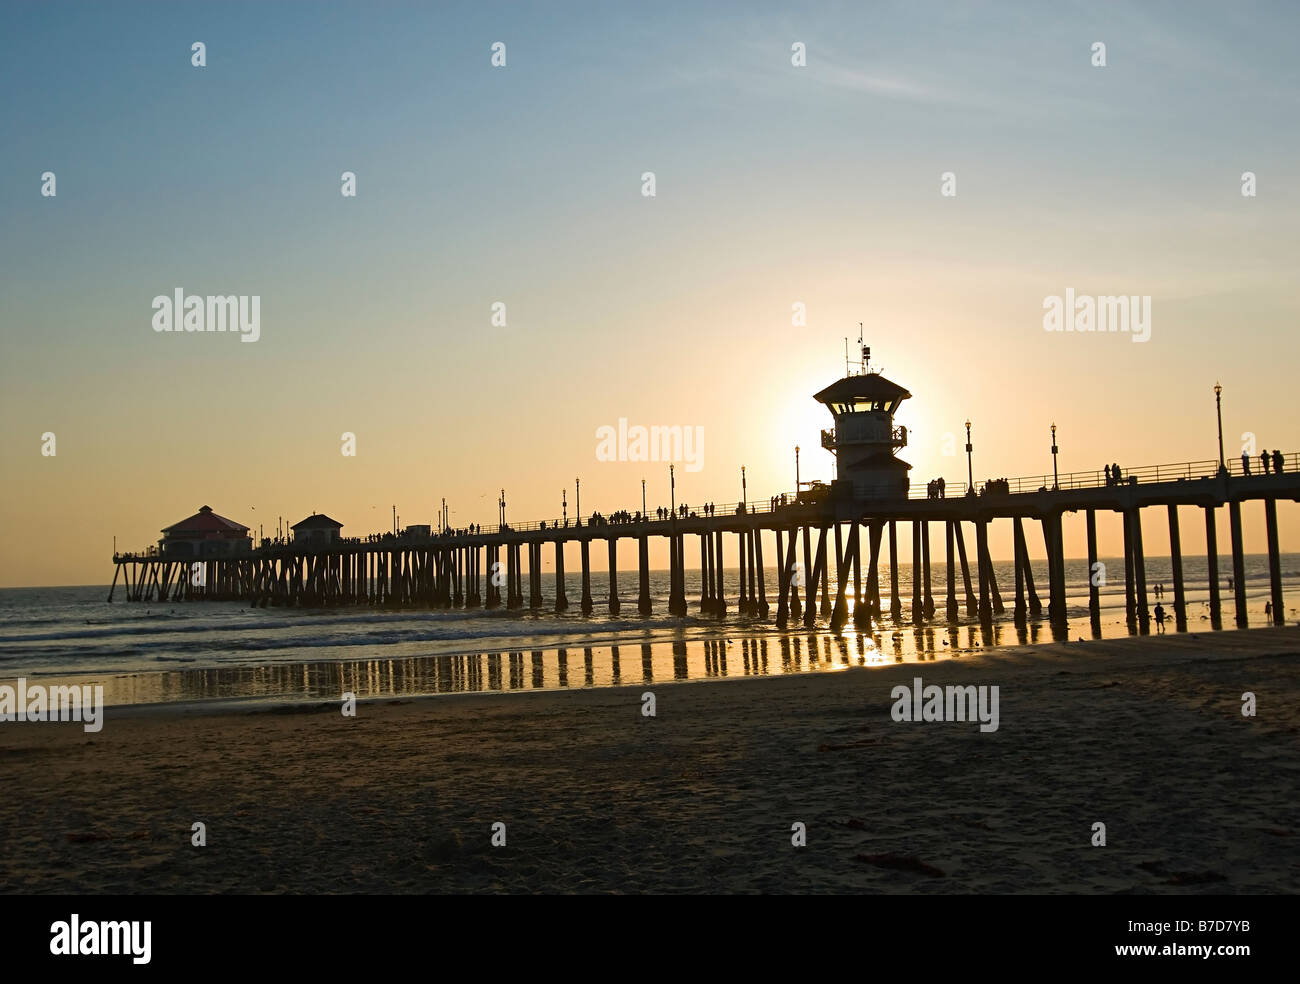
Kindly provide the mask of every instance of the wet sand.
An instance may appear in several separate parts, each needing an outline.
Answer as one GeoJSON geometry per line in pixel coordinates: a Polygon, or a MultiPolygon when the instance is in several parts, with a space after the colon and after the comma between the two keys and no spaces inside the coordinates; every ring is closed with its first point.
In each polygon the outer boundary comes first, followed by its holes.
{"type": "Polygon", "coordinates": [[[79,724],[0,724],[0,889],[8,893],[413,892],[869,892],[1274,893],[1300,890],[1300,628],[1269,629],[1030,646],[931,663],[849,668],[820,674],[652,685],[658,716],[641,715],[643,686],[593,690],[454,695],[359,704],[356,718],[342,717],[337,703],[265,710],[193,708],[111,709],[100,734],[84,734],[79,724]],[[991,734],[964,722],[899,723],[891,720],[891,689],[918,676],[927,684],[998,685],[1001,726],[991,734]],[[193,822],[207,824],[207,847],[190,846],[193,822]],[[1258,717],[1240,714],[1245,690],[1257,694],[1258,717]],[[807,825],[807,847],[790,845],[794,822],[807,825]],[[506,823],[506,846],[491,847],[492,824],[506,823]],[[1091,846],[1096,821],[1106,823],[1107,846],[1091,846]]]}

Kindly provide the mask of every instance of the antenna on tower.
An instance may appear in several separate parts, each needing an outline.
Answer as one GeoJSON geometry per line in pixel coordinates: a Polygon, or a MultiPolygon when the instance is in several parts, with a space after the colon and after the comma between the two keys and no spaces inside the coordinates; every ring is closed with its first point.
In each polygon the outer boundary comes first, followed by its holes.
{"type": "Polygon", "coordinates": [[[856,364],[851,360],[848,347],[848,337],[844,338],[845,344],[846,376],[856,375],[852,367],[857,366],[857,375],[867,375],[871,349],[863,344],[863,323],[859,321],[859,331],[858,346],[861,360],[856,364]]]}

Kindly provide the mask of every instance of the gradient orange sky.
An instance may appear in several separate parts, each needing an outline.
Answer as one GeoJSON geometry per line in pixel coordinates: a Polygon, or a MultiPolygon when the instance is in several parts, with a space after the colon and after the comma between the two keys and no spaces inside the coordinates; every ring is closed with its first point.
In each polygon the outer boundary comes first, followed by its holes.
{"type": "MultiPolygon", "coordinates": [[[[494,522],[500,488],[512,520],[554,519],[580,476],[583,512],[639,509],[643,476],[651,509],[668,502],[668,465],[597,461],[597,429],[620,421],[703,428],[703,470],[678,469],[678,502],[736,502],[745,465],[751,500],[793,489],[796,443],[804,479],[833,477],[817,433],[832,420],[811,395],[844,373],[843,342],[863,321],[876,366],[912,392],[896,420],[908,427],[912,483],[965,481],[962,420],[972,419],[976,479],[1051,473],[1049,424],[1057,423],[1062,472],[1217,457],[1213,384],[1222,381],[1227,454],[1253,433],[1260,448],[1300,451],[1297,417],[1297,70],[1288,48],[1295,26],[1212,6],[1173,21],[1136,10],[814,10],[737,16],[670,6],[656,19],[597,8],[552,16],[504,7],[431,12],[396,6],[381,25],[355,8],[191,11],[145,6],[48,14],[22,7],[0,49],[6,82],[27,78],[24,97],[0,108],[3,318],[0,366],[1,586],[108,583],[112,545],[137,550],[204,504],[255,529],[325,511],[351,535],[388,530],[394,503],[404,523],[434,523],[444,495],[455,526],[494,522]],[[151,299],[180,287],[191,293],[261,295],[261,339],[153,332],[151,299]],[[1152,296],[1152,338],[1045,333],[1042,301],[1066,291],[1152,296]],[[208,67],[190,66],[190,41],[207,41],[208,67]],[[508,42],[508,67],[490,67],[490,43],[508,42]],[[358,197],[339,195],[342,171],[358,174],[358,197]],[[1109,41],[1107,67],[1090,65],[1090,45],[1109,41]],[[791,42],[807,44],[808,67],[791,67],[791,42]],[[43,171],[57,173],[57,197],[39,195],[43,171]],[[957,196],[940,196],[941,173],[956,173],[957,196]],[[340,454],[342,432],[357,434],[357,457],[340,454]],[[1258,174],[1258,195],[1241,196],[1245,170],[1258,174]],[[57,456],[41,456],[42,433],[56,433],[57,456]],[[641,195],[644,171],[656,173],[656,197],[641,195]],[[493,303],[507,305],[506,327],[491,324],[493,303]],[[807,305],[807,326],[791,324],[794,303],[807,305]],[[436,54],[409,39],[437,35],[436,54]]],[[[1282,549],[1300,550],[1300,506],[1280,506],[1282,549]]],[[[1263,551],[1262,510],[1247,506],[1247,551],[1263,551]]],[[[1121,552],[1118,518],[1101,518],[1101,553],[1121,552]]],[[[1166,552],[1163,515],[1148,517],[1148,556],[1166,552]]],[[[1067,517],[1067,554],[1084,555],[1082,516],[1067,517]]],[[[1185,551],[1203,549],[1199,516],[1183,518],[1185,551]]],[[[994,556],[1010,557],[1009,529],[991,539],[994,556]]]]}

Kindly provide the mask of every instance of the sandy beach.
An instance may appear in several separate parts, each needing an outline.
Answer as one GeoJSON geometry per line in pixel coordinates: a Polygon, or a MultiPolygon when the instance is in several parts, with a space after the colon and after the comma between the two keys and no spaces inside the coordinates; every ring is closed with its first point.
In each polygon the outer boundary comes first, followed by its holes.
{"type": "Polygon", "coordinates": [[[359,704],[356,718],[343,717],[337,704],[254,711],[111,709],[101,734],[85,734],[77,723],[0,725],[0,759],[7,792],[0,807],[0,885],[6,893],[512,892],[1277,893],[1300,889],[1300,628],[1271,629],[1042,645],[926,664],[891,665],[799,676],[655,685],[656,717],[641,715],[643,686],[581,691],[451,696],[359,704]],[[995,685],[1000,688],[1000,728],[987,734],[970,722],[895,722],[890,691],[920,675],[926,684],[995,685]],[[207,847],[191,846],[191,824],[206,823],[207,847]],[[1257,694],[1257,717],[1240,713],[1245,691],[1257,694]],[[790,844],[795,822],[807,825],[807,847],[790,844]],[[506,824],[506,846],[490,845],[495,822],[506,824]],[[1106,823],[1106,847],[1090,844],[1097,821],[1106,823]]]}

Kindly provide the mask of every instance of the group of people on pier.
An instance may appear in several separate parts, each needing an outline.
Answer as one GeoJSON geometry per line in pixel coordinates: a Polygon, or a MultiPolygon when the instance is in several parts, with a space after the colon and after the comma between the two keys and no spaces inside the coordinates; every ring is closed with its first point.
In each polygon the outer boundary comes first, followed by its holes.
{"type": "Polygon", "coordinates": [[[483,532],[480,524],[471,524],[468,528],[463,529],[445,528],[438,535],[445,538],[462,537],[468,535],[479,535],[483,532]]]}
{"type": "MultiPolygon", "coordinates": [[[[1263,474],[1270,474],[1270,461],[1273,474],[1284,474],[1284,457],[1279,450],[1275,450],[1270,453],[1266,451],[1261,452],[1259,456],[1263,474]]],[[[1250,475],[1250,456],[1248,452],[1243,452],[1241,456],[1244,475],[1250,475]]]]}
{"type": "Polygon", "coordinates": [[[946,497],[946,484],[944,479],[941,477],[931,481],[927,485],[927,499],[938,499],[946,497]]]}
{"type": "Polygon", "coordinates": [[[621,510],[610,514],[608,517],[598,512],[593,512],[588,523],[594,527],[602,527],[612,525],[623,525],[642,522],[642,517],[640,512],[633,513],[628,511],[621,510]]]}
{"type": "Polygon", "coordinates": [[[1122,480],[1122,473],[1119,465],[1116,463],[1110,465],[1106,465],[1104,469],[1105,475],[1105,485],[1109,487],[1121,484],[1122,480]]]}

